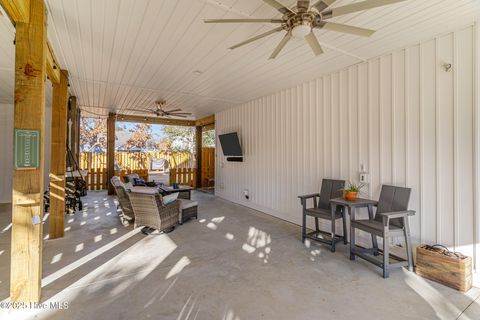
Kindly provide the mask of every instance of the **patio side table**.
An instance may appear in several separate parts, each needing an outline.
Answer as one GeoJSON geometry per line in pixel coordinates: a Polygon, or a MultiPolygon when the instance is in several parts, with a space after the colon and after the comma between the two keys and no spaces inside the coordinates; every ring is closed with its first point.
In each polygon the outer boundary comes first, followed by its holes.
{"type": "Polygon", "coordinates": [[[190,200],[191,198],[191,191],[195,189],[194,188],[186,185],[181,185],[176,189],[175,189],[171,186],[166,186],[162,185],[164,186],[159,186],[159,189],[166,195],[178,192],[179,194],[179,198],[183,199],[187,199],[190,200]]]}
{"type": "MultiPolygon", "coordinates": [[[[330,200],[332,213],[334,212],[337,206],[342,206],[347,209],[350,216],[350,221],[355,220],[355,210],[358,208],[368,208],[368,214],[370,219],[374,219],[373,212],[373,206],[377,204],[378,202],[374,200],[366,199],[362,198],[358,198],[354,201],[348,201],[343,198],[336,198],[330,200]]],[[[377,241],[376,236],[372,234],[372,242],[375,253],[375,255],[378,255],[378,245],[377,241]]],[[[350,225],[350,242],[355,241],[355,231],[350,225]]],[[[350,259],[353,260],[355,259],[355,256],[350,253],[350,259]]]]}

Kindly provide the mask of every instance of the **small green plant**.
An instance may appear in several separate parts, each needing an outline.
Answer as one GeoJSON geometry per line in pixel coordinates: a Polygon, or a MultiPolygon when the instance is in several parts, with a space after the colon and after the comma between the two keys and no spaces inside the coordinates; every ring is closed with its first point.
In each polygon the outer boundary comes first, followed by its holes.
{"type": "Polygon", "coordinates": [[[365,184],[361,183],[356,184],[349,181],[346,187],[340,190],[346,193],[347,192],[351,192],[360,193],[361,191],[365,186],[365,184]]]}

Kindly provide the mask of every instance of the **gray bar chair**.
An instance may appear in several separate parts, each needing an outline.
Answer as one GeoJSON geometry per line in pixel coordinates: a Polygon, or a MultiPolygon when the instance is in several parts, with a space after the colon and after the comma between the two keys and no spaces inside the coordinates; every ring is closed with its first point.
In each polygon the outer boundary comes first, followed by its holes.
{"type": "Polygon", "coordinates": [[[347,231],[346,222],[346,213],[343,207],[337,206],[337,210],[331,213],[331,208],[330,199],[341,197],[343,193],[341,189],[343,189],[345,185],[345,181],[341,180],[323,179],[320,193],[301,196],[297,197],[300,199],[303,208],[302,233],[302,243],[307,238],[329,245],[332,252],[335,252],[335,247],[336,243],[343,240],[346,245],[348,243],[346,236],[347,231]],[[315,231],[307,233],[306,228],[306,216],[315,217],[315,231]],[[329,220],[331,223],[331,232],[326,232],[319,229],[319,219],[329,220]],[[335,229],[335,222],[338,218],[343,220],[343,235],[337,235],[335,229]],[[307,199],[313,199],[313,207],[307,208],[307,199]]]}
{"type": "MultiPolygon", "coordinates": [[[[408,210],[408,206],[411,190],[410,188],[383,185],[378,203],[376,204],[377,210],[373,219],[366,219],[356,220],[354,216],[351,217],[350,242],[350,259],[353,260],[358,256],[378,266],[383,269],[383,277],[388,279],[390,266],[394,266],[398,264],[390,264],[389,259],[389,243],[391,238],[404,237],[405,239],[408,267],[408,271],[413,271],[413,263],[409,224],[408,223],[408,217],[414,215],[416,211],[408,210]],[[383,260],[378,260],[368,253],[378,254],[378,248],[364,249],[355,246],[355,229],[358,229],[383,238],[383,260]]],[[[405,265],[401,262],[399,264],[405,265]]]]}

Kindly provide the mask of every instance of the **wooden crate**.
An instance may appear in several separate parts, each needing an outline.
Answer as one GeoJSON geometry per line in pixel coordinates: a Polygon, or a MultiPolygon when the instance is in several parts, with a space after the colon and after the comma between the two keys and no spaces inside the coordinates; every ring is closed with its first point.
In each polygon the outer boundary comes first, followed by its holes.
{"type": "Polygon", "coordinates": [[[416,273],[421,276],[430,280],[435,281],[463,292],[468,291],[472,286],[472,261],[471,257],[464,256],[459,258],[455,256],[448,256],[444,254],[444,250],[436,248],[432,250],[428,245],[423,245],[416,248],[416,273]]]}

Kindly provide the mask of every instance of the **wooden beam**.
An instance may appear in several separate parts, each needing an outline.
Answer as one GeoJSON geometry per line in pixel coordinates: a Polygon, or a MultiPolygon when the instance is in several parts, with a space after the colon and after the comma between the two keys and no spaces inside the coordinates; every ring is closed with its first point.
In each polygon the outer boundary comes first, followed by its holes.
{"type": "Polygon", "coordinates": [[[60,77],[60,83],[53,83],[52,105],[51,144],[50,186],[50,199],[49,232],[49,239],[54,239],[64,237],[65,197],[65,184],[66,162],[66,143],[68,91],[68,71],[62,71],[60,77]]]}
{"type": "Polygon", "coordinates": [[[7,14],[14,25],[16,25],[18,22],[23,23],[28,23],[30,19],[30,0],[0,0],[0,4],[3,8],[7,14]]]}
{"type": "Polygon", "coordinates": [[[205,131],[214,130],[215,128],[215,124],[213,123],[214,124],[210,124],[203,126],[203,131],[205,131]]]}
{"type": "MultiPolygon", "coordinates": [[[[30,18],[30,6],[31,0],[0,0],[0,4],[4,9],[7,14],[15,27],[19,23],[28,23],[30,18]]],[[[46,61],[47,59],[46,69],[47,75],[52,83],[59,83],[60,79],[60,70],[59,65],[55,57],[54,52],[49,42],[47,40],[47,48],[46,61]]]]}
{"type": "Polygon", "coordinates": [[[193,120],[174,119],[170,118],[151,117],[147,117],[128,115],[117,115],[117,121],[128,122],[136,122],[140,123],[159,124],[167,125],[186,126],[195,126],[195,121],[193,120]]]}
{"type": "Polygon", "coordinates": [[[196,120],[195,126],[205,126],[215,124],[215,115],[210,115],[210,116],[200,119],[196,120]]]}
{"type": "Polygon", "coordinates": [[[47,42],[47,56],[46,67],[47,75],[52,84],[56,84],[60,83],[60,69],[50,44],[51,43],[47,42]]]}
{"type": "Polygon", "coordinates": [[[201,188],[202,186],[202,169],[201,171],[202,165],[202,126],[196,126],[196,155],[197,169],[197,173],[196,177],[197,179],[196,184],[197,188],[201,188]]]}
{"type": "MultiPolygon", "coordinates": [[[[30,23],[17,22],[16,27],[15,80],[15,98],[14,125],[15,129],[33,130],[39,133],[39,165],[28,169],[19,169],[14,165],[13,178],[12,229],[11,252],[10,299],[14,302],[36,302],[40,300],[42,268],[42,250],[43,228],[41,222],[43,218],[44,156],[43,152],[45,116],[45,88],[46,34],[46,8],[43,0],[30,0],[30,23]]],[[[14,153],[18,151],[20,156],[24,155],[16,144],[14,148],[14,153]]]]}
{"type": "Polygon", "coordinates": [[[107,120],[107,177],[108,195],[114,195],[115,193],[113,186],[110,182],[110,180],[114,175],[114,170],[115,152],[114,147],[115,149],[115,138],[116,118],[116,114],[110,113],[107,120]]]}

